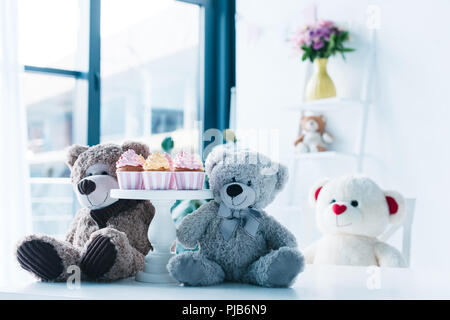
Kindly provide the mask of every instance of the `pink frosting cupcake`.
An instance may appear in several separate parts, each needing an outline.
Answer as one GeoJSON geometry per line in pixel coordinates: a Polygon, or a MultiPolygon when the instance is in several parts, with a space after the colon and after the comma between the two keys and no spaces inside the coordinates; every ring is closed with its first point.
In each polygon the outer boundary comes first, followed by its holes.
{"type": "MultiPolygon", "coordinates": [[[[169,153],[164,153],[164,154],[167,159],[169,163],[170,169],[170,171],[174,171],[173,164],[173,160],[169,153]]],[[[175,179],[175,174],[172,174],[170,183],[169,188],[170,189],[177,189],[175,179]]]]}
{"type": "Polygon", "coordinates": [[[171,184],[173,186],[174,180],[171,163],[167,154],[163,154],[159,152],[155,152],[148,157],[145,161],[144,165],[143,180],[144,188],[148,190],[164,190],[171,189],[171,184]]]}
{"type": "Polygon", "coordinates": [[[185,189],[197,190],[203,188],[205,175],[204,170],[203,163],[198,155],[182,151],[177,154],[173,160],[173,169],[175,173],[175,178],[177,189],[181,190],[185,189]]]}
{"type": "Polygon", "coordinates": [[[180,151],[173,160],[173,163],[174,171],[198,171],[202,172],[204,171],[203,166],[203,164],[199,156],[195,154],[191,154],[184,151],[180,151]]]}
{"type": "Polygon", "coordinates": [[[116,163],[116,173],[118,178],[119,188],[124,189],[142,189],[143,185],[142,178],[142,174],[144,162],[144,158],[140,155],[137,155],[135,151],[130,149],[124,152],[116,163]]]}

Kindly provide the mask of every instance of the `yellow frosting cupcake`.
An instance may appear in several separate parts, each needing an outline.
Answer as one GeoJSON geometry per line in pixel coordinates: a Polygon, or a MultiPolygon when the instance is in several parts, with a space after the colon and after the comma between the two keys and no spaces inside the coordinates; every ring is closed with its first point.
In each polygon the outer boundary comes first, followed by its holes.
{"type": "Polygon", "coordinates": [[[143,167],[144,171],[170,171],[171,169],[170,164],[166,156],[163,154],[159,152],[155,152],[150,155],[145,161],[143,167]]]}

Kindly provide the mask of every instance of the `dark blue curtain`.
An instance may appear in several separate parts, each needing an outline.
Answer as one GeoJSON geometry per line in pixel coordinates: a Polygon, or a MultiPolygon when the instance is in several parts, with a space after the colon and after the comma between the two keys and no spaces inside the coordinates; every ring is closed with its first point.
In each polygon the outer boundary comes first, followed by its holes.
{"type": "Polygon", "coordinates": [[[235,0],[209,0],[205,6],[205,82],[204,87],[205,91],[204,104],[205,102],[204,119],[204,130],[215,128],[222,130],[228,128],[229,124],[230,108],[230,90],[235,84],[235,0]]]}

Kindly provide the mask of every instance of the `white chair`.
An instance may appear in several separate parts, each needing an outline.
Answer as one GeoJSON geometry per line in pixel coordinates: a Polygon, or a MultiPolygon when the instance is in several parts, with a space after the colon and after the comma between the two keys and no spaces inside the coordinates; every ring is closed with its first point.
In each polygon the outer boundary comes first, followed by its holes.
{"type": "Polygon", "coordinates": [[[393,226],[380,236],[379,239],[384,242],[387,242],[401,227],[403,228],[402,241],[402,253],[406,261],[408,268],[410,265],[410,255],[412,232],[412,226],[414,215],[416,198],[406,198],[406,216],[404,222],[400,224],[393,226]]]}

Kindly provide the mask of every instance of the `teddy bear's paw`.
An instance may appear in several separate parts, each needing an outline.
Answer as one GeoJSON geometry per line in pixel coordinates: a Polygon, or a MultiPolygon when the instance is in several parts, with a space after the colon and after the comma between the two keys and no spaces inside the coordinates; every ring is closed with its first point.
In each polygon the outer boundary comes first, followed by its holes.
{"type": "Polygon", "coordinates": [[[298,144],[296,149],[298,153],[308,153],[309,151],[309,150],[308,146],[303,143],[300,143],[298,144]]]}
{"type": "Polygon", "coordinates": [[[168,269],[173,278],[186,285],[191,286],[201,286],[217,284],[224,280],[224,273],[222,269],[218,264],[192,252],[185,252],[187,253],[180,254],[171,259],[168,265],[168,269]]]}
{"type": "Polygon", "coordinates": [[[87,275],[91,279],[98,279],[108,272],[114,264],[115,260],[116,260],[117,252],[115,247],[108,237],[100,235],[95,237],[92,241],[88,246],[85,253],[82,258],[80,263],[80,267],[83,273],[87,275]]]}
{"type": "Polygon", "coordinates": [[[200,284],[201,279],[203,276],[203,269],[199,260],[194,258],[192,255],[185,254],[181,254],[176,256],[170,260],[168,265],[168,269],[170,273],[175,279],[184,284],[189,285],[195,286],[200,284]]]}
{"type": "Polygon", "coordinates": [[[58,254],[53,245],[42,240],[35,239],[22,243],[17,250],[17,258],[22,268],[33,273],[44,281],[51,281],[57,279],[64,269],[61,257],[58,254]]]}
{"type": "Polygon", "coordinates": [[[268,261],[266,274],[265,285],[271,287],[287,287],[291,285],[295,279],[298,274],[303,271],[304,265],[304,257],[298,250],[290,248],[284,247],[275,252],[268,261]]]}

